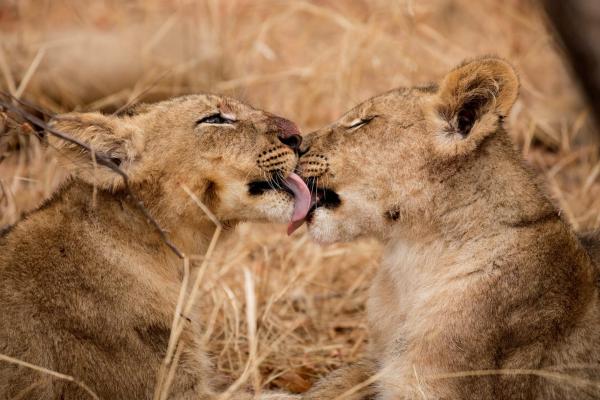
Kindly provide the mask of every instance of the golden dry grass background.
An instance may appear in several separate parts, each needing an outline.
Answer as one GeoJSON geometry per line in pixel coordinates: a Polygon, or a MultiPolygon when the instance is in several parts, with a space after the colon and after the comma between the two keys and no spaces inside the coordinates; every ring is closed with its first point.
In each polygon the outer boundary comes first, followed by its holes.
{"type": "MultiPolygon", "coordinates": [[[[323,0],[317,1],[217,1],[115,0],[95,1],[5,0],[0,3],[0,88],[56,112],[79,110],[114,111],[128,103],[157,100],[184,93],[213,92],[235,96],[274,113],[293,119],[306,132],[328,123],[360,101],[391,88],[439,80],[447,70],[464,59],[494,52],[510,60],[520,72],[522,91],[507,124],[526,159],[547,183],[548,191],[577,230],[600,227],[600,160],[590,118],[535,1],[452,0],[394,1],[323,0]]],[[[247,384],[303,391],[327,371],[361,357],[369,338],[364,319],[366,292],[378,261],[380,246],[369,240],[325,247],[314,245],[303,231],[288,239],[284,227],[244,224],[220,244],[216,259],[210,265],[204,297],[207,340],[218,369],[231,381],[241,375],[250,354],[244,269],[255,286],[258,357],[265,357],[253,371],[247,384]]],[[[57,163],[35,140],[18,151],[9,149],[0,165],[0,227],[14,222],[52,193],[65,175],[57,163]]],[[[27,141],[24,133],[18,140],[27,141]]]]}

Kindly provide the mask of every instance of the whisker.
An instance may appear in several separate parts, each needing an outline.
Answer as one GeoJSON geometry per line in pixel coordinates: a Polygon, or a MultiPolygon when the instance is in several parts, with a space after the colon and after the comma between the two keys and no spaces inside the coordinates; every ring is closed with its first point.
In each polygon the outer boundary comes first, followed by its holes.
{"type": "Polygon", "coordinates": [[[277,190],[277,186],[276,182],[274,178],[274,174],[269,174],[267,178],[267,182],[269,185],[273,190],[277,190]]]}
{"type": "Polygon", "coordinates": [[[263,171],[264,179],[267,183],[268,185],[271,189],[275,189],[272,182],[272,176],[267,171],[263,171]]]}
{"type": "MultiPolygon", "coordinates": [[[[323,191],[323,200],[327,199],[326,198],[326,191],[323,191]]],[[[319,177],[318,179],[317,177],[317,188],[319,187],[318,184],[319,177]]]]}
{"type": "MultiPolygon", "coordinates": [[[[245,179],[246,183],[249,179],[250,174],[254,171],[250,170],[246,175],[245,179]]],[[[263,172],[262,169],[258,169],[262,172],[261,173],[263,172]]]]}
{"type": "Polygon", "coordinates": [[[280,188],[279,183],[279,178],[278,173],[276,170],[272,175],[272,181],[275,188],[278,189],[280,188]]]}
{"type": "Polygon", "coordinates": [[[282,190],[283,189],[281,185],[281,184],[284,180],[283,174],[282,174],[281,170],[277,170],[275,174],[277,178],[277,179],[274,180],[276,185],[278,189],[282,190]]]}

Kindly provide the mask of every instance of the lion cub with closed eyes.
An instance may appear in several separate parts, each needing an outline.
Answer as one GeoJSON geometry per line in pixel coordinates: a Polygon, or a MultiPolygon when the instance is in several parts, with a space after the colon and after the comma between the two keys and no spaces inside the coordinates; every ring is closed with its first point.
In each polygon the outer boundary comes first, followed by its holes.
{"type": "MultiPolygon", "coordinates": [[[[51,144],[59,149],[61,159],[71,164],[72,176],[46,203],[0,235],[0,353],[73,377],[86,384],[102,399],[151,399],[170,338],[172,321],[182,283],[182,262],[170,250],[137,207],[120,176],[99,163],[78,145],[50,137],[51,144]]],[[[293,122],[227,97],[198,94],[140,106],[124,117],[93,113],[73,113],[56,116],[53,128],[80,140],[121,167],[129,178],[129,188],[169,234],[169,238],[185,254],[204,254],[215,229],[213,222],[200,210],[184,188],[198,196],[220,221],[234,227],[240,221],[285,221],[307,212],[295,198],[309,197],[307,187],[293,171],[298,158],[296,151],[302,137],[293,122]]],[[[211,366],[202,338],[201,316],[208,311],[197,305],[185,318],[189,320],[179,340],[180,355],[168,398],[172,399],[214,400],[221,395],[214,387],[216,372],[211,366]]],[[[0,361],[0,400],[16,398],[73,400],[89,398],[88,394],[72,382],[56,379],[27,368],[0,361]]],[[[291,396],[262,392],[259,399],[287,399],[291,396]]],[[[234,399],[251,399],[250,393],[234,392],[234,399]]]]}
{"type": "Polygon", "coordinates": [[[503,59],[488,57],[464,63],[448,73],[438,85],[395,90],[379,95],[354,108],[334,124],[306,136],[298,169],[317,195],[307,221],[310,234],[320,242],[346,241],[365,235],[375,236],[386,244],[383,260],[370,292],[367,315],[372,336],[367,360],[333,373],[304,396],[310,399],[335,399],[374,375],[373,383],[342,398],[408,399],[584,399],[600,397],[600,321],[598,273],[583,245],[528,171],[505,130],[503,122],[517,97],[519,84],[514,69],[503,59]]]}

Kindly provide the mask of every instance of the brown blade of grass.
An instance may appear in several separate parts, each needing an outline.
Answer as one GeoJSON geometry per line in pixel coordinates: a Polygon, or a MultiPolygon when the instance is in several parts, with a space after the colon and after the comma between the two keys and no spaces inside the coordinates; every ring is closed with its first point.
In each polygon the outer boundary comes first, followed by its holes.
{"type": "Polygon", "coordinates": [[[4,50],[2,45],[0,45],[0,70],[2,73],[6,82],[7,87],[9,91],[12,95],[15,95],[17,90],[14,78],[12,74],[9,66],[7,62],[4,50]]]}

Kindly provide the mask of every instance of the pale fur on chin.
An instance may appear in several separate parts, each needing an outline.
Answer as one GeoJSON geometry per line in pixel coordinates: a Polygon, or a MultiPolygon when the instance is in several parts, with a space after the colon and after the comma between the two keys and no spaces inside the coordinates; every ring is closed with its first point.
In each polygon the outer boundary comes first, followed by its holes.
{"type": "Polygon", "coordinates": [[[256,210],[259,215],[263,215],[264,219],[271,222],[282,223],[286,223],[290,221],[292,217],[294,209],[294,202],[292,196],[286,192],[276,191],[270,191],[262,195],[261,202],[256,206],[256,210]]]}
{"type": "Polygon", "coordinates": [[[359,194],[339,192],[343,203],[342,207],[353,211],[344,213],[345,214],[349,213],[354,216],[351,218],[344,218],[336,209],[332,210],[322,207],[315,210],[313,214],[312,221],[309,225],[309,231],[313,239],[320,244],[329,244],[337,242],[349,242],[361,237],[372,236],[379,236],[382,222],[380,218],[374,217],[378,215],[376,205],[370,203],[359,194]]]}
{"type": "Polygon", "coordinates": [[[329,210],[319,208],[313,212],[312,218],[311,222],[307,225],[310,234],[313,240],[319,244],[324,245],[339,242],[343,242],[351,240],[343,236],[343,229],[338,229],[338,223],[336,219],[329,210]]]}

